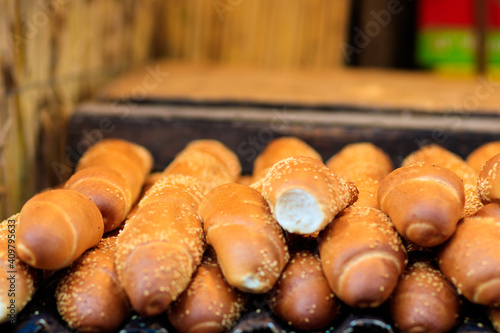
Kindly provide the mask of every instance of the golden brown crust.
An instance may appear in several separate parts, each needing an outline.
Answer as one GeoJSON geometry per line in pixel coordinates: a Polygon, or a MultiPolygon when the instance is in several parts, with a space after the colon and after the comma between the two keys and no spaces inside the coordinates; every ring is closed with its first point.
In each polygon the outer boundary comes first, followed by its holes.
{"type": "Polygon", "coordinates": [[[498,249],[498,239],[500,239],[500,219],[488,217],[469,217],[462,220],[459,224],[455,233],[451,238],[442,248],[438,254],[439,266],[444,275],[454,284],[459,293],[472,302],[490,306],[500,306],[500,252],[498,249]]]}
{"type": "Polygon", "coordinates": [[[479,198],[476,190],[478,173],[473,169],[461,158],[457,155],[436,144],[425,146],[409,155],[405,158],[402,164],[404,166],[418,162],[424,162],[440,166],[448,169],[452,171],[463,180],[465,192],[465,205],[463,210],[462,217],[471,216],[483,206],[479,198]]]}
{"type": "Polygon", "coordinates": [[[272,309],[279,317],[290,325],[298,329],[305,330],[315,330],[323,328],[333,321],[339,311],[339,305],[333,293],[323,272],[319,256],[307,250],[301,250],[293,253],[289,262],[282,274],[272,293],[271,304],[272,309]]]}
{"type": "Polygon", "coordinates": [[[394,168],[392,161],[384,151],[371,143],[367,142],[360,142],[347,145],[341,150],[330,158],[326,163],[327,166],[339,176],[348,181],[353,181],[366,179],[381,180],[391,172],[394,168]]]}
{"type": "Polygon", "coordinates": [[[493,141],[480,146],[469,154],[466,159],[467,164],[478,173],[480,172],[482,167],[484,163],[495,155],[500,153],[500,141],[493,141]]]}
{"type": "Polygon", "coordinates": [[[359,190],[358,198],[354,205],[359,206],[378,208],[377,193],[380,181],[384,179],[394,168],[392,162],[389,157],[384,151],[372,144],[367,142],[361,142],[347,145],[340,151],[329,159],[326,164],[333,172],[347,181],[353,182],[359,190]]]}
{"type": "Polygon", "coordinates": [[[500,203],[491,203],[485,205],[474,214],[473,217],[493,217],[500,218],[500,203]]]}
{"type": "Polygon", "coordinates": [[[262,293],[269,291],[278,279],[289,258],[288,251],[283,233],[281,229],[272,216],[265,200],[259,192],[249,187],[234,183],[218,186],[208,193],[200,204],[199,213],[203,221],[207,242],[213,246],[217,254],[218,260],[224,275],[229,284],[245,292],[262,293]]]}
{"type": "Polygon", "coordinates": [[[496,332],[500,332],[500,307],[492,307],[489,312],[489,317],[491,321],[496,332]]]}
{"type": "Polygon", "coordinates": [[[15,253],[15,249],[17,241],[17,232],[19,224],[19,214],[15,214],[0,223],[0,323],[11,321],[15,322],[17,316],[31,299],[36,289],[36,285],[40,275],[38,271],[20,261],[15,253]],[[15,287],[11,284],[14,283],[15,287]]]}
{"type": "Polygon", "coordinates": [[[358,192],[353,183],[348,183],[336,175],[319,160],[311,157],[290,157],[274,164],[269,170],[262,183],[262,194],[267,201],[276,220],[285,230],[292,233],[311,234],[321,230],[342,210],[356,201],[358,192]]]}
{"type": "Polygon", "coordinates": [[[118,237],[116,258],[115,263],[119,279],[127,294],[133,307],[138,313],[148,316],[156,315],[166,310],[172,301],[175,301],[180,294],[187,286],[196,268],[200,263],[204,248],[204,242],[202,226],[196,212],[190,204],[176,201],[155,201],[139,209],[136,213],[126,224],[123,230],[118,237]]]}
{"type": "Polygon", "coordinates": [[[464,195],[464,190],[461,179],[450,170],[423,162],[404,166],[395,170],[381,182],[377,195],[380,209],[390,217],[396,228],[402,236],[418,245],[428,247],[439,245],[448,239],[454,232],[463,210],[465,200],[464,195]]]}
{"type": "Polygon", "coordinates": [[[220,333],[226,331],[234,325],[244,310],[245,304],[248,297],[229,285],[224,278],[221,270],[214,255],[206,254],[203,259],[188,287],[180,296],[176,302],[172,304],[168,311],[168,316],[170,321],[176,330],[181,333],[220,333]]]}
{"type": "Polygon", "coordinates": [[[124,140],[116,139],[106,139],[97,143],[91,147],[84,153],[77,166],[76,171],[78,171],[88,167],[95,166],[105,167],[113,170],[124,177],[129,184],[132,196],[132,201],[135,202],[140,194],[143,184],[153,165],[153,160],[152,156],[148,150],[141,146],[124,140]]]}
{"type": "Polygon", "coordinates": [[[419,332],[438,333],[450,331],[455,325],[459,316],[460,302],[459,296],[454,288],[446,279],[440,271],[432,267],[429,263],[423,262],[417,262],[408,267],[401,277],[397,287],[391,297],[391,315],[397,328],[403,332],[419,332]]]}
{"type": "Polygon", "coordinates": [[[500,203],[500,154],[497,154],[488,160],[484,163],[480,173],[477,180],[477,191],[480,198],[483,204],[494,203],[500,203]]]}
{"type": "Polygon", "coordinates": [[[116,237],[102,238],[98,245],[81,256],[68,270],[58,283],[55,296],[59,313],[71,328],[86,332],[111,332],[116,331],[128,315],[131,309],[128,299],[118,280],[114,265],[116,246],[116,237]]]}
{"type": "Polygon", "coordinates": [[[337,297],[349,305],[355,307],[375,307],[384,302],[395,288],[399,278],[406,265],[407,255],[401,239],[387,216],[377,209],[366,207],[356,207],[352,206],[345,210],[334,219],[320,234],[318,238],[319,249],[323,270],[331,288],[337,297]]]}
{"type": "Polygon", "coordinates": [[[17,245],[17,253],[20,259],[33,267],[45,270],[54,270],[63,268],[68,266],[80,256],[86,250],[96,245],[102,237],[104,228],[102,216],[96,205],[87,197],[80,193],[70,190],[58,189],[40,193],[28,200],[22,208],[19,219],[19,225],[17,245]]]}
{"type": "Polygon", "coordinates": [[[221,164],[225,166],[227,171],[231,177],[232,182],[236,181],[241,174],[241,165],[238,158],[236,154],[223,144],[220,141],[207,139],[201,140],[193,140],[185,147],[184,152],[197,151],[208,153],[215,157],[221,164]]]}
{"type": "Polygon", "coordinates": [[[175,159],[165,168],[164,173],[166,175],[177,175],[190,176],[196,178],[200,182],[204,183],[207,190],[223,184],[232,182],[234,180],[228,171],[226,165],[220,162],[218,158],[207,152],[195,150],[190,151],[183,151],[177,155],[175,159]]]}
{"type": "Polygon", "coordinates": [[[177,201],[190,204],[194,210],[197,210],[200,202],[207,191],[204,183],[200,183],[195,177],[174,174],[172,175],[165,175],[154,184],[144,195],[138,204],[138,210],[150,203],[161,201],[177,201]]]}
{"type": "Polygon", "coordinates": [[[76,172],[66,183],[65,188],[71,190],[81,193],[91,199],[98,207],[103,217],[104,227],[104,232],[110,231],[118,227],[124,221],[132,206],[132,196],[129,184],[121,175],[111,169],[103,167],[89,167],[76,172]]]}
{"type": "Polygon", "coordinates": [[[275,139],[267,145],[265,149],[258,155],[254,162],[253,173],[254,182],[266,175],[268,170],[276,163],[284,159],[295,156],[306,156],[322,160],[320,154],[313,148],[301,139],[294,137],[282,137],[275,139]]]}

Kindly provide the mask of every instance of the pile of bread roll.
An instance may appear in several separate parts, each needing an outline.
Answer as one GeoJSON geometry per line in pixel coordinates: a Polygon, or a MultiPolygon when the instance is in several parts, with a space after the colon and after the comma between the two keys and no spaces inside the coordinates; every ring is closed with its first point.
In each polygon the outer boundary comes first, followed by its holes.
{"type": "Polygon", "coordinates": [[[425,146],[406,157],[396,170],[387,154],[370,143],[349,144],[324,163],[318,153],[301,139],[283,136],[271,142],[254,161],[253,174],[242,176],[238,157],[220,142],[213,140],[196,140],[187,145],[163,171],[151,173],[154,159],[145,147],[119,139],[105,139],[92,146],[81,158],[73,176],[58,188],[43,191],[26,202],[20,212],[0,224],[0,321],[9,321],[8,305],[14,303],[19,313],[36,291],[41,271],[58,272],[55,297],[59,313],[70,328],[85,331],[117,331],[133,311],[143,316],[165,315],[178,332],[224,332],[235,324],[245,309],[249,294],[261,294],[275,314],[291,327],[301,330],[318,330],[329,326],[339,313],[339,307],[370,308],[389,303],[394,327],[401,332],[448,332],[457,324],[462,299],[489,307],[493,326],[500,331],[500,142],[493,142],[477,149],[465,160],[437,145],[425,146]],[[9,271],[15,269],[15,296],[9,294],[9,271]],[[8,243],[15,246],[15,260],[9,249],[8,243]]]}

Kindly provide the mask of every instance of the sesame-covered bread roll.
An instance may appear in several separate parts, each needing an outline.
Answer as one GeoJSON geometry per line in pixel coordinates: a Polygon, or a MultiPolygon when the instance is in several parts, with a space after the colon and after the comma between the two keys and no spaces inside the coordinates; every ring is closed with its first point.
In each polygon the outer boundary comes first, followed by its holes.
{"type": "Polygon", "coordinates": [[[417,332],[440,333],[450,331],[455,325],[459,316],[460,304],[460,299],[454,287],[450,284],[439,270],[431,266],[428,262],[423,261],[414,263],[408,267],[402,276],[391,298],[391,316],[395,323],[395,327],[403,332],[417,332]]]}
{"type": "Polygon", "coordinates": [[[484,163],[495,155],[500,153],[500,141],[493,141],[482,145],[477,148],[468,155],[466,159],[467,164],[478,173],[480,172],[482,167],[484,163]]]}
{"type": "Polygon", "coordinates": [[[459,293],[472,302],[489,306],[496,306],[500,305],[500,254],[498,247],[500,236],[500,219],[492,217],[469,217],[462,220],[458,225],[455,234],[443,246],[438,254],[439,266],[441,270],[448,280],[452,282],[457,289],[459,293]]]}
{"type": "Polygon", "coordinates": [[[113,332],[117,330],[130,313],[131,307],[125,292],[119,283],[114,267],[114,263],[116,247],[116,237],[108,237],[102,239],[96,247],[86,252],[76,261],[71,266],[58,283],[55,296],[59,313],[72,329],[76,329],[85,332],[113,332]]]}
{"type": "Polygon", "coordinates": [[[191,279],[192,275],[201,261],[204,248],[203,229],[196,210],[188,203],[181,203],[174,200],[153,202],[138,210],[132,218],[128,220],[123,230],[118,237],[115,264],[119,279],[129,298],[133,307],[139,314],[147,316],[154,316],[166,310],[173,301],[184,291],[191,279]]]}
{"type": "Polygon", "coordinates": [[[15,251],[16,247],[19,223],[19,214],[15,214],[0,223],[0,323],[9,322],[15,323],[17,316],[24,308],[34,295],[40,275],[40,272],[22,262],[17,256],[15,251]]]}
{"type": "Polygon", "coordinates": [[[176,330],[181,333],[221,333],[231,328],[240,317],[248,297],[227,283],[217,262],[217,258],[211,249],[207,249],[202,261],[188,287],[172,305],[168,310],[168,316],[170,321],[176,330]]]}
{"type": "Polygon", "coordinates": [[[197,140],[187,145],[163,171],[164,175],[181,175],[194,177],[205,184],[207,191],[215,187],[226,183],[235,182],[241,174],[241,168],[237,156],[220,142],[213,140],[197,140]]]}
{"type": "Polygon", "coordinates": [[[301,139],[294,137],[280,137],[270,142],[254,161],[253,174],[253,178],[254,182],[265,176],[270,168],[276,163],[287,158],[297,156],[306,156],[322,160],[320,154],[313,148],[301,139]]]}
{"type": "Polygon", "coordinates": [[[376,307],[386,301],[396,286],[400,275],[404,271],[407,261],[407,253],[399,236],[388,217],[378,209],[367,207],[353,207],[348,208],[338,215],[320,234],[318,238],[319,252],[324,273],[335,295],[350,306],[362,308],[367,307],[376,307]]]}
{"type": "Polygon", "coordinates": [[[135,202],[140,194],[143,185],[147,176],[151,170],[153,165],[153,158],[150,152],[145,148],[137,144],[129,142],[125,140],[117,139],[105,139],[92,146],[84,153],[77,166],[76,172],[88,167],[104,167],[112,170],[121,175],[129,185],[132,198],[132,202],[135,202]]]}
{"type": "Polygon", "coordinates": [[[477,182],[478,172],[469,166],[462,158],[446,149],[436,144],[432,144],[423,147],[407,156],[404,160],[402,164],[404,166],[419,162],[424,162],[443,167],[452,171],[462,179],[464,188],[465,198],[465,205],[462,213],[462,217],[471,216],[482,207],[482,204],[477,193],[477,182]]]}
{"type": "Polygon", "coordinates": [[[448,169],[422,162],[409,165],[393,170],[381,183],[378,192],[378,201],[381,210],[389,216],[400,234],[407,239],[421,246],[432,247],[443,243],[452,235],[461,216],[465,202],[463,185],[461,179],[454,173],[448,169]]]}
{"type": "Polygon", "coordinates": [[[500,154],[497,154],[485,162],[478,177],[477,182],[477,190],[480,198],[483,204],[494,203],[500,203],[500,154]]]}
{"type": "Polygon", "coordinates": [[[315,330],[323,328],[333,321],[339,312],[339,304],[333,293],[323,272],[320,259],[318,255],[309,250],[297,250],[292,253],[291,258],[288,264],[285,268],[272,293],[270,304],[274,312],[284,321],[295,328],[303,330],[315,330]]]}
{"type": "Polygon", "coordinates": [[[199,214],[203,221],[207,242],[213,246],[223,273],[229,284],[245,292],[256,293],[265,293],[271,289],[279,277],[289,258],[288,250],[282,230],[274,219],[266,202],[259,192],[245,185],[230,183],[215,188],[206,195],[199,207],[199,214]]]}
{"type": "Polygon", "coordinates": [[[335,174],[319,160],[311,157],[291,157],[272,165],[262,183],[262,194],[267,201],[273,214],[280,226],[288,232],[302,234],[312,234],[321,230],[342,210],[356,201],[358,192],[354,184],[346,182],[335,174]]]}
{"type": "Polygon", "coordinates": [[[358,198],[354,205],[359,206],[378,208],[377,193],[380,181],[384,179],[394,168],[392,162],[387,154],[379,148],[372,144],[367,142],[348,144],[340,151],[329,159],[326,164],[333,172],[343,179],[355,184],[359,191],[358,198]]]}

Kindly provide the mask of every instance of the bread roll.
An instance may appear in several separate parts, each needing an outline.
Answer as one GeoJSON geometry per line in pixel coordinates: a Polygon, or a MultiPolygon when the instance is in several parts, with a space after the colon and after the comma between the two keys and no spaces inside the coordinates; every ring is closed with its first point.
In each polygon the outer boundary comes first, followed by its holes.
{"type": "Polygon", "coordinates": [[[462,217],[474,215],[473,214],[482,207],[482,204],[477,193],[477,181],[478,173],[473,169],[461,158],[457,155],[436,144],[425,146],[409,155],[405,158],[402,165],[404,166],[419,162],[424,162],[440,166],[449,169],[462,179],[464,187],[465,197],[465,205],[462,213],[462,217]]]}
{"type": "Polygon", "coordinates": [[[266,175],[268,170],[276,163],[287,158],[297,156],[306,156],[322,160],[322,158],[317,151],[301,139],[294,137],[282,137],[274,139],[266,147],[257,157],[254,161],[253,168],[253,174],[254,182],[266,175]]]}
{"type": "Polygon", "coordinates": [[[320,160],[309,157],[292,157],[274,164],[269,170],[262,184],[262,194],[267,201],[272,212],[278,223],[288,232],[302,234],[311,234],[322,230],[338,213],[349,205],[356,201],[358,192],[353,183],[348,183],[336,175],[323,164],[320,160]]]}
{"type": "Polygon", "coordinates": [[[289,262],[282,274],[272,293],[270,305],[274,312],[285,322],[297,329],[304,330],[317,330],[325,327],[339,314],[339,304],[334,295],[323,272],[319,256],[308,250],[301,250],[293,253],[289,262]]]}
{"type": "Polygon", "coordinates": [[[204,183],[207,191],[215,187],[226,183],[235,182],[238,178],[241,171],[241,167],[237,158],[231,151],[219,142],[212,140],[199,140],[191,143],[186,146],[165,169],[163,173],[166,175],[181,175],[193,177],[204,183]]]}
{"type": "Polygon", "coordinates": [[[68,266],[80,256],[86,250],[98,244],[103,234],[103,219],[97,206],[87,197],[80,193],[70,190],[60,189],[46,191],[36,195],[26,202],[22,208],[19,219],[19,227],[17,239],[17,254],[21,260],[33,267],[45,270],[57,270],[68,266]]]}
{"type": "Polygon", "coordinates": [[[390,304],[391,308],[391,315],[397,329],[403,332],[418,332],[441,333],[450,331],[455,325],[459,316],[460,304],[459,296],[454,287],[450,284],[439,270],[433,267],[428,262],[416,262],[407,268],[403,274],[391,298],[390,304]]]}
{"type": "Polygon", "coordinates": [[[419,162],[396,169],[381,182],[377,195],[380,209],[389,216],[400,234],[407,239],[419,245],[429,247],[439,245],[448,239],[454,232],[463,210],[465,200],[464,195],[464,190],[461,179],[450,170],[423,162],[419,162]]]}
{"type": "Polygon", "coordinates": [[[68,269],[58,283],[55,295],[58,311],[71,328],[84,332],[113,332],[117,330],[130,313],[131,307],[125,292],[119,283],[114,265],[116,246],[116,236],[102,239],[96,247],[86,252],[76,261],[68,269]]]}
{"type": "Polygon", "coordinates": [[[143,184],[153,165],[153,160],[152,156],[148,150],[141,146],[121,139],[104,139],[91,147],[84,153],[77,166],[76,172],[88,167],[104,167],[112,170],[123,176],[128,183],[130,187],[132,198],[132,202],[136,201],[141,191],[143,184]]]}
{"type": "Polygon", "coordinates": [[[178,333],[218,333],[226,331],[233,326],[240,316],[244,309],[248,297],[229,285],[224,278],[221,270],[217,262],[215,255],[208,253],[204,257],[194,276],[186,290],[182,293],[178,299],[168,310],[168,316],[171,323],[178,333]]]}
{"type": "Polygon", "coordinates": [[[500,307],[493,307],[490,309],[489,316],[491,321],[496,332],[500,332],[500,307]]]}
{"type": "Polygon", "coordinates": [[[20,261],[15,252],[18,240],[19,214],[15,214],[0,223],[0,323],[10,322],[15,324],[17,315],[21,312],[32,297],[35,292],[37,282],[40,274],[34,269],[20,261]]]}
{"type": "Polygon", "coordinates": [[[477,181],[477,191],[480,198],[483,204],[494,203],[500,203],[500,154],[497,154],[485,162],[479,175],[477,181]]]}
{"type": "Polygon", "coordinates": [[[215,188],[206,195],[199,207],[199,214],[203,221],[207,242],[212,245],[216,252],[224,276],[230,285],[242,291],[252,293],[265,293],[271,289],[279,277],[289,258],[288,249],[281,229],[272,216],[265,200],[259,192],[245,185],[230,183],[215,188]]]}
{"type": "Polygon", "coordinates": [[[348,208],[338,215],[320,234],[318,240],[319,252],[324,273],[334,294],[344,302],[353,307],[363,308],[368,307],[376,307],[386,301],[396,286],[400,275],[404,271],[407,261],[407,253],[399,236],[388,217],[379,210],[369,207],[353,207],[348,208]]]}
{"type": "Polygon", "coordinates": [[[205,184],[190,176],[176,175],[163,175],[163,177],[154,184],[144,195],[138,204],[138,210],[153,202],[164,201],[179,201],[190,205],[196,211],[206,191],[206,184],[205,184]]]}
{"type": "Polygon", "coordinates": [[[202,257],[204,245],[203,229],[196,210],[188,203],[167,200],[153,202],[139,209],[136,213],[126,224],[123,230],[118,237],[115,264],[119,279],[129,298],[134,309],[141,315],[150,316],[158,315],[169,307],[187,286],[202,257]]]}
{"type": "Polygon", "coordinates": [[[104,167],[89,167],[76,172],[67,182],[64,188],[81,193],[91,199],[98,207],[103,217],[104,228],[104,232],[110,231],[118,227],[124,221],[132,206],[132,196],[130,187],[127,181],[119,174],[114,170],[104,167]]]}
{"type": "Polygon", "coordinates": [[[480,146],[469,154],[466,159],[467,164],[478,173],[480,172],[482,167],[484,163],[495,155],[500,153],[500,141],[493,141],[480,146]]]}
{"type": "Polygon", "coordinates": [[[184,152],[197,151],[208,153],[216,158],[219,162],[225,166],[227,171],[231,177],[231,181],[236,181],[240,177],[241,173],[241,165],[237,156],[237,155],[221,142],[216,140],[204,139],[200,140],[193,140],[185,147],[184,152]]]}
{"type": "Polygon", "coordinates": [[[329,159],[326,164],[333,172],[346,181],[353,182],[359,190],[358,198],[354,205],[358,206],[378,208],[377,193],[380,181],[386,177],[394,168],[392,162],[387,154],[379,148],[372,144],[367,142],[361,142],[347,145],[340,151],[329,159]]]}
{"type": "Polygon", "coordinates": [[[489,306],[496,306],[500,305],[500,251],[498,247],[500,236],[500,219],[488,217],[469,217],[462,220],[459,224],[455,233],[448,242],[444,244],[438,255],[439,267],[448,280],[452,282],[457,289],[459,294],[461,294],[472,302],[489,306]]]}
{"type": "Polygon", "coordinates": [[[500,203],[491,203],[485,205],[474,214],[473,217],[493,217],[500,218],[500,203]]]}

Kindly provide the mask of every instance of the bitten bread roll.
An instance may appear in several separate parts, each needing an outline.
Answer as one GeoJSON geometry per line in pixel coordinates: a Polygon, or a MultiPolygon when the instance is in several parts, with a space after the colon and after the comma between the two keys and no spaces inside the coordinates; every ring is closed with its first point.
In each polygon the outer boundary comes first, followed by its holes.
{"type": "Polygon", "coordinates": [[[119,283],[114,267],[114,263],[116,247],[116,236],[102,239],[96,247],[86,252],[76,261],[72,265],[58,283],[55,295],[58,311],[68,324],[70,328],[85,332],[112,332],[117,330],[130,313],[131,307],[125,292],[119,283]]]}
{"type": "Polygon", "coordinates": [[[166,310],[171,303],[176,299],[187,286],[194,272],[201,261],[204,248],[204,241],[202,225],[196,212],[189,203],[182,203],[175,200],[153,202],[138,210],[132,218],[127,221],[123,230],[118,237],[115,264],[119,279],[129,298],[134,309],[141,315],[150,316],[157,315],[166,310]]]}
{"type": "Polygon", "coordinates": [[[358,192],[354,184],[346,182],[335,174],[323,164],[320,160],[308,157],[292,157],[274,164],[269,170],[262,184],[262,194],[267,201],[276,220],[287,232],[302,234],[311,234],[321,230],[342,210],[356,201],[358,192]]]}
{"type": "Polygon", "coordinates": [[[484,164],[477,180],[477,188],[478,194],[483,204],[494,203],[500,203],[500,154],[497,154],[490,159],[486,162],[484,164]]]}
{"type": "Polygon", "coordinates": [[[454,287],[450,284],[439,270],[433,267],[428,262],[416,262],[407,268],[400,280],[391,298],[390,304],[391,308],[391,315],[397,329],[403,332],[418,332],[441,333],[450,331],[455,325],[459,316],[460,304],[459,296],[454,287]]]}
{"type": "Polygon", "coordinates": [[[19,214],[16,214],[3,221],[0,225],[0,324],[8,321],[15,322],[17,316],[31,299],[35,291],[37,281],[40,274],[34,269],[20,261],[17,257],[15,251],[17,240],[17,232],[19,224],[19,214]]]}
{"type": "Polygon", "coordinates": [[[358,198],[354,205],[358,206],[378,208],[377,193],[380,181],[386,177],[394,168],[392,162],[387,154],[379,148],[372,144],[367,142],[361,142],[347,145],[340,151],[329,159],[326,164],[333,172],[346,181],[353,182],[359,190],[358,198]]]}
{"type": "Polygon", "coordinates": [[[104,228],[102,215],[96,205],[87,197],[80,193],[70,190],[60,189],[46,191],[36,195],[26,202],[22,208],[19,219],[19,226],[16,251],[21,260],[33,267],[45,270],[56,270],[68,266],[80,256],[86,250],[98,244],[102,237],[104,228]]]}
{"type": "Polygon", "coordinates": [[[333,293],[323,272],[319,256],[307,250],[293,252],[289,262],[282,274],[272,293],[270,305],[273,310],[279,317],[290,325],[298,329],[305,330],[315,330],[323,328],[329,324],[337,315],[339,311],[339,305],[333,293]]]}
{"type": "Polygon", "coordinates": [[[91,199],[98,207],[103,217],[104,227],[104,232],[110,231],[118,227],[124,221],[132,206],[132,196],[130,187],[126,180],[114,170],[103,167],[89,167],[76,172],[67,182],[64,188],[81,193],[91,199]]]}
{"type": "Polygon", "coordinates": [[[465,205],[462,213],[462,217],[471,216],[482,207],[482,204],[477,193],[477,181],[478,173],[473,169],[461,158],[457,155],[438,145],[433,144],[431,145],[425,146],[409,155],[405,158],[402,164],[404,166],[416,163],[417,162],[424,162],[443,167],[449,169],[462,179],[464,187],[465,199],[465,205]]]}
{"type": "Polygon", "coordinates": [[[123,177],[129,184],[132,197],[132,202],[136,201],[147,176],[151,170],[153,165],[153,160],[152,156],[148,150],[141,146],[124,140],[116,139],[104,139],[91,147],[84,153],[77,166],[76,172],[88,167],[104,167],[112,170],[123,176],[123,177]]]}
{"type": "Polygon", "coordinates": [[[265,200],[259,192],[244,185],[231,183],[219,186],[208,193],[202,201],[199,207],[199,214],[203,221],[207,242],[212,245],[215,251],[224,276],[230,285],[242,291],[252,293],[265,293],[271,289],[279,277],[289,258],[288,250],[282,230],[272,216],[265,200]]]}
{"type": "Polygon", "coordinates": [[[472,302],[489,306],[500,306],[500,252],[498,247],[500,236],[500,219],[496,218],[480,217],[469,217],[462,220],[459,224],[455,233],[451,238],[442,248],[438,253],[439,267],[448,280],[457,288],[458,292],[472,302]]]}
{"type": "Polygon", "coordinates": [[[210,253],[205,255],[192,280],[187,288],[178,299],[168,310],[168,317],[175,330],[181,333],[220,333],[226,331],[232,327],[240,317],[243,311],[248,297],[229,285],[224,278],[221,270],[217,262],[216,256],[210,253]]]}
{"type": "Polygon", "coordinates": [[[495,155],[500,154],[500,141],[493,141],[480,146],[469,154],[466,159],[467,164],[478,173],[480,172],[482,167],[484,163],[495,155]]]}
{"type": "Polygon", "coordinates": [[[271,141],[261,153],[257,157],[254,162],[253,169],[253,177],[255,181],[265,176],[270,168],[276,163],[287,158],[297,156],[305,156],[315,158],[322,161],[320,154],[313,148],[301,139],[294,137],[281,137],[271,141]]]}
{"type": "Polygon", "coordinates": [[[348,208],[341,213],[320,234],[318,240],[319,252],[323,270],[331,288],[337,297],[352,307],[376,307],[388,299],[398,282],[400,274],[404,271],[407,261],[407,253],[399,236],[388,217],[379,210],[368,207],[353,207],[348,208]]]}
{"type": "Polygon", "coordinates": [[[454,232],[463,210],[465,200],[462,182],[458,176],[448,169],[421,162],[396,169],[381,182],[378,192],[378,201],[381,210],[389,216],[400,234],[407,239],[421,246],[430,247],[438,245],[447,240],[454,232]]]}

